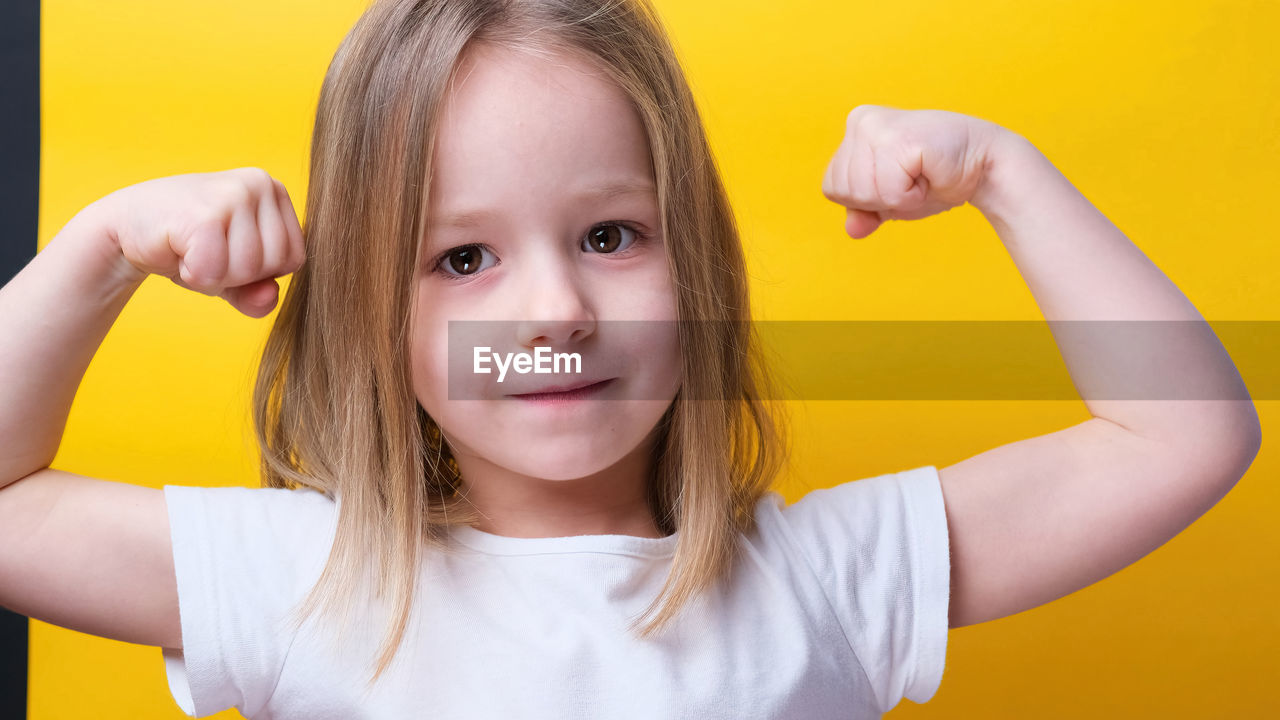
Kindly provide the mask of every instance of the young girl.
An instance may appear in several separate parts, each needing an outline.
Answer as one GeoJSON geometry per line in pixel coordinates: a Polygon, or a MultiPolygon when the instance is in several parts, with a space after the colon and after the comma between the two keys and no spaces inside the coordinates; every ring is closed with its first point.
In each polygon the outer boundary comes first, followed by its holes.
{"type": "MultiPolygon", "coordinates": [[[[67,628],[162,648],[172,695],[187,714],[202,717],[233,706],[252,718],[549,717],[877,717],[905,697],[924,703],[941,683],[948,628],[994,620],[1061,597],[1111,574],[1166,542],[1221,498],[1244,473],[1259,447],[1258,421],[1233,365],[1211,333],[1158,350],[1183,360],[1188,379],[1227,388],[1210,402],[1085,400],[1094,418],[1071,428],[998,448],[943,469],[925,466],[814,491],[788,507],[770,490],[785,457],[783,424],[766,400],[776,396],[751,328],[743,256],[735,224],[692,97],[653,9],[644,2],[379,0],[340,45],[321,89],[303,225],[281,184],[255,168],[161,178],[118,190],[81,210],[0,294],[0,377],[7,378],[0,415],[0,605],[67,628]],[[72,398],[91,357],[132,293],[152,273],[262,318],[277,305],[276,278],[294,273],[269,338],[253,400],[266,488],[139,487],[50,469],[72,398]],[[458,342],[455,328],[483,331],[492,350],[512,353],[545,347],[582,356],[580,376],[456,374],[452,361],[480,346],[458,342]]],[[[857,106],[821,186],[826,196],[848,208],[847,234],[865,238],[887,219],[919,219],[969,201],[993,223],[1048,320],[1201,320],[1182,294],[1032,146],[1011,131],[963,114],[857,106]]],[[[1060,335],[1071,377],[1160,360],[1152,350],[1116,358],[1060,335]]]]}

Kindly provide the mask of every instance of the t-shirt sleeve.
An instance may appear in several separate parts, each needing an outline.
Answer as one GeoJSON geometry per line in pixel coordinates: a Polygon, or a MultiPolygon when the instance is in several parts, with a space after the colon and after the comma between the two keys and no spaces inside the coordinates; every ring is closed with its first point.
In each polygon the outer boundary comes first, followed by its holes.
{"type": "Polygon", "coordinates": [[[781,511],[789,531],[810,563],[876,695],[881,712],[889,712],[904,696],[918,703],[927,702],[935,693],[942,679],[949,623],[950,569],[949,539],[939,475],[932,465],[814,490],[781,511]]]}
{"type": "Polygon", "coordinates": [[[287,621],[295,603],[303,597],[319,574],[332,543],[336,509],[334,502],[320,491],[272,488],[165,486],[165,493],[173,551],[183,647],[161,649],[169,687],[176,703],[188,716],[202,717],[234,707],[250,718],[264,706],[272,694],[294,635],[287,621]]]}

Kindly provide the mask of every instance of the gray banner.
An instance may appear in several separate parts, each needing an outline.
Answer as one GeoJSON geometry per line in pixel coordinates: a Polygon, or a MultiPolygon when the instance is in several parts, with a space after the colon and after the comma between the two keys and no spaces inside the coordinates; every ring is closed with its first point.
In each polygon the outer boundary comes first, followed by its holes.
{"type": "MultiPolygon", "coordinates": [[[[1280,322],[1259,321],[757,321],[742,329],[758,335],[778,385],[765,399],[784,400],[1266,400],[1279,398],[1280,322]],[[1075,365],[1069,374],[1061,349],[1067,349],[1075,365]],[[1229,370],[1232,361],[1245,381],[1243,387],[1229,370]]],[[[706,321],[603,321],[579,324],[524,321],[450,321],[448,333],[450,399],[508,399],[517,394],[605,379],[611,381],[582,400],[658,400],[660,383],[645,380],[678,366],[680,324],[706,321]]],[[[695,398],[687,386],[681,389],[689,399],[724,400],[719,389],[695,398]]],[[[733,329],[704,327],[708,332],[733,329]]]]}

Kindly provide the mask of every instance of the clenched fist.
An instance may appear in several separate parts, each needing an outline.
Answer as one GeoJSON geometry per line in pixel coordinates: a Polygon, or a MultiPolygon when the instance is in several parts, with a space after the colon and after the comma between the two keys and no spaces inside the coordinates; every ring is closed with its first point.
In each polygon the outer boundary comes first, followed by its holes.
{"type": "Polygon", "coordinates": [[[153,179],[118,190],[92,203],[93,212],[105,225],[132,272],[136,271],[138,281],[150,274],[163,275],[184,288],[226,299],[234,308],[251,317],[263,317],[275,307],[279,291],[275,278],[295,272],[305,261],[304,237],[294,208],[285,187],[262,169],[249,167],[217,172],[186,174],[153,179]]]}
{"type": "Polygon", "coordinates": [[[825,197],[847,208],[846,231],[853,238],[867,237],[888,219],[920,219],[969,202],[985,178],[996,137],[1010,131],[982,119],[951,112],[935,110],[904,110],[873,105],[858,105],[848,115],[844,139],[827,167],[822,188],[825,197]]]}

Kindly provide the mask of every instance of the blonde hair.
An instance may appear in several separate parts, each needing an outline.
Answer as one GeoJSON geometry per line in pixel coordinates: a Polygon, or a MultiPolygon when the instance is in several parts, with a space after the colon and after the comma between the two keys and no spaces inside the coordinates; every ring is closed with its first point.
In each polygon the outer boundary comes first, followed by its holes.
{"type": "Polygon", "coordinates": [[[656,12],[647,0],[379,0],[370,6],[340,44],[324,77],[314,125],[304,227],[308,260],[293,276],[265,346],[254,392],[254,417],[265,487],[318,489],[338,501],[336,535],[326,564],[294,622],[321,610],[334,612],[339,635],[368,597],[358,591],[373,573],[378,597],[387,597],[394,614],[377,659],[370,687],[398,654],[412,606],[422,546],[446,553],[449,527],[477,522],[480,516],[461,494],[462,480],[434,421],[415,400],[408,359],[412,301],[432,171],[430,165],[440,111],[463,51],[474,41],[537,54],[564,52],[591,60],[631,98],[649,137],[670,270],[676,290],[683,386],[660,422],[647,498],[662,532],[680,531],[671,569],[661,591],[641,617],[656,616],[638,632],[644,639],[664,628],[687,602],[728,575],[737,555],[737,535],[754,529],[754,509],[785,464],[785,416],[774,414],[764,399],[776,397],[750,316],[746,268],[738,230],[689,86],[656,12]]]}

